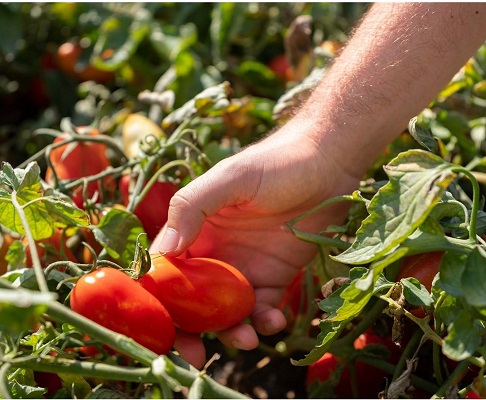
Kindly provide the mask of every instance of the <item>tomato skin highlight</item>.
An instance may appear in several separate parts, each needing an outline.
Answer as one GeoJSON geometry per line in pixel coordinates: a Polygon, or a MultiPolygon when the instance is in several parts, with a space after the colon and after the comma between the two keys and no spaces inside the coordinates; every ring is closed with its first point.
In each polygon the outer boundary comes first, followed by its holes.
{"type": "MultiPolygon", "coordinates": [[[[46,183],[55,184],[54,180],[53,169],[54,169],[59,179],[64,180],[72,180],[97,174],[103,171],[111,165],[106,152],[106,147],[103,143],[91,142],[78,142],[63,145],[53,149],[50,153],[50,160],[53,166],[47,168],[45,176],[46,183]]],[[[103,184],[101,185],[97,182],[90,182],[87,186],[87,196],[92,197],[97,191],[101,193],[102,185],[104,190],[113,190],[115,183],[113,177],[109,176],[102,180],[103,184]]],[[[71,197],[75,203],[79,208],[83,208],[82,186],[75,188],[71,197]]],[[[69,138],[69,134],[62,134],[54,140],[54,143],[59,143],[64,141],[69,138]]],[[[91,129],[87,134],[91,136],[102,135],[97,129],[91,129]]],[[[83,131],[87,127],[77,127],[78,132],[83,131]]]]}
{"type": "Polygon", "coordinates": [[[169,258],[156,254],[152,254],[152,266],[148,273],[139,278],[137,282],[145,289],[156,297],[167,309],[177,327],[186,332],[197,333],[221,331],[237,324],[247,317],[253,311],[255,304],[255,294],[252,286],[240,271],[228,264],[215,259],[203,258],[182,259],[173,257],[169,258]]]}
{"type": "MultiPolygon", "coordinates": [[[[178,190],[177,186],[169,182],[161,182],[157,181],[152,186],[142,201],[138,204],[133,213],[138,217],[149,239],[153,240],[157,235],[168,219],[168,212],[170,200],[178,190]]],[[[120,191],[123,197],[123,203],[128,206],[129,198],[129,191],[130,175],[123,175],[120,180],[120,191]]]]}
{"type": "Polygon", "coordinates": [[[107,328],[130,337],[138,343],[158,354],[167,354],[171,349],[175,340],[175,327],[165,307],[153,296],[136,283],[133,279],[123,272],[114,268],[104,267],[87,274],[79,279],[72,291],[70,299],[71,308],[76,312],[107,328]]]}

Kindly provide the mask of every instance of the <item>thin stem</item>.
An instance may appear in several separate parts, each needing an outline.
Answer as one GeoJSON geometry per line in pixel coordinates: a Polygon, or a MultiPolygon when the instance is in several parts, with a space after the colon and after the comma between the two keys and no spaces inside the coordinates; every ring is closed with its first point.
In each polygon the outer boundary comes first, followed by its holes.
{"type": "Polygon", "coordinates": [[[470,220],[469,235],[469,239],[471,243],[476,243],[476,231],[477,217],[479,208],[480,198],[480,189],[479,184],[473,173],[464,168],[459,168],[457,169],[453,169],[454,172],[460,172],[468,177],[473,187],[473,194],[471,214],[470,220]]]}
{"type": "Polygon", "coordinates": [[[12,398],[10,392],[6,383],[7,381],[6,377],[9,369],[11,368],[11,363],[7,362],[5,362],[0,368],[0,397],[3,399],[10,399],[12,398]]]}
{"type": "Polygon", "coordinates": [[[33,264],[34,271],[36,278],[37,283],[41,292],[49,292],[48,286],[43,271],[40,261],[35,241],[33,236],[23,208],[18,201],[17,196],[17,192],[14,190],[11,195],[12,203],[14,207],[19,215],[25,234],[27,238],[33,264]]]}

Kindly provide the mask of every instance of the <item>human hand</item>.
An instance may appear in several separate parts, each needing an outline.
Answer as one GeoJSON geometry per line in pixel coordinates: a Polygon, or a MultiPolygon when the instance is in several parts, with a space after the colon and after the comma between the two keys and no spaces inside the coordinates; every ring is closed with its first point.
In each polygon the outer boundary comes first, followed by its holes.
{"type": "MultiPolygon", "coordinates": [[[[164,252],[172,256],[184,253],[191,257],[210,257],[220,259],[239,268],[255,288],[257,304],[250,318],[252,325],[240,324],[216,335],[227,346],[248,350],[255,348],[258,344],[257,332],[264,335],[276,334],[286,326],[286,319],[278,308],[287,286],[303,266],[313,258],[317,250],[316,246],[297,239],[282,227],[284,223],[330,197],[350,192],[360,181],[346,172],[341,164],[312,140],[312,127],[302,130],[307,123],[294,121],[288,124],[264,140],[217,164],[209,171],[180,190],[172,199],[167,225],[151,245],[151,252],[164,252]]],[[[180,333],[176,342],[176,348],[187,361],[196,366],[202,366],[205,359],[205,351],[198,336],[180,333]]],[[[298,226],[309,231],[319,231],[330,224],[341,223],[347,209],[334,207],[325,209],[298,226]]],[[[345,155],[333,154],[343,160],[345,155]]]]}

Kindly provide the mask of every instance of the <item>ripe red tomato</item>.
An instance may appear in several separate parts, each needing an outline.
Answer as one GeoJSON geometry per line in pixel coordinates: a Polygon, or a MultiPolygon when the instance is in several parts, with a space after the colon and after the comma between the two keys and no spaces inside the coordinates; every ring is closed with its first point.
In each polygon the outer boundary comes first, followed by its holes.
{"type": "Polygon", "coordinates": [[[242,321],[253,311],[255,304],[255,296],[253,288],[241,272],[231,265],[215,259],[205,258],[194,258],[190,259],[168,258],[154,253],[150,271],[138,279],[138,283],[145,289],[154,295],[167,309],[177,327],[186,332],[198,333],[220,331],[230,327],[242,321]]]}
{"type": "MultiPolygon", "coordinates": [[[[80,81],[85,81],[92,80],[101,83],[106,83],[113,79],[114,75],[112,71],[104,71],[89,64],[82,66],[78,65],[79,58],[85,50],[83,48],[79,43],[67,42],[59,46],[57,53],[57,64],[60,70],[66,74],[80,81]]],[[[112,51],[104,51],[106,52],[102,55],[108,59],[111,55],[112,51]]]]}
{"type": "MultiPolygon", "coordinates": [[[[360,398],[376,398],[378,394],[385,386],[385,378],[389,375],[380,369],[369,365],[358,359],[355,363],[357,383],[356,387],[358,388],[360,398]]],[[[314,363],[309,365],[306,376],[306,386],[309,390],[312,384],[317,381],[326,382],[336,370],[339,364],[341,364],[345,361],[330,353],[326,353],[323,357],[314,363]]],[[[383,338],[371,332],[366,332],[358,337],[353,343],[355,350],[361,350],[370,344],[381,344],[386,346],[390,352],[390,362],[396,362],[399,356],[398,347],[388,338],[383,338]]],[[[334,390],[335,395],[339,398],[354,398],[351,382],[351,374],[348,367],[344,366],[338,383],[334,390]]]]}
{"type": "Polygon", "coordinates": [[[440,251],[438,252],[432,252],[413,255],[404,258],[397,277],[397,281],[404,278],[413,277],[422,283],[430,292],[435,275],[439,272],[439,267],[444,253],[440,251]]]}
{"type": "MultiPolygon", "coordinates": [[[[50,160],[59,179],[64,180],[71,180],[98,174],[110,166],[110,162],[106,153],[106,147],[104,144],[95,142],[80,142],[66,144],[53,149],[50,154],[50,160]]],[[[87,185],[87,196],[91,197],[97,192],[114,190],[115,183],[113,177],[109,176],[102,179],[102,185],[98,182],[92,182],[87,185]]],[[[76,205],[81,208],[83,207],[82,185],[73,191],[72,198],[76,205]]],[[[48,167],[46,171],[45,180],[51,184],[55,184],[52,168],[48,167]]],[[[54,143],[59,143],[69,138],[68,134],[62,134],[54,140],[54,143]]],[[[90,136],[102,135],[97,129],[90,129],[86,134],[90,136]]],[[[86,127],[77,127],[79,133],[86,131],[86,127]]]]}
{"type": "MultiPolygon", "coordinates": [[[[62,229],[57,229],[54,234],[50,237],[36,242],[36,247],[42,266],[45,267],[49,264],[56,261],[68,260],[74,262],[78,262],[78,261],[69,248],[66,243],[66,236],[63,243],[62,229]]],[[[25,246],[26,258],[26,264],[28,268],[33,266],[31,253],[27,238],[25,237],[21,240],[25,246]]]]}
{"type": "Polygon", "coordinates": [[[158,354],[167,354],[171,349],[175,340],[175,327],[165,307],[155,297],[145,290],[130,277],[122,271],[112,268],[104,267],[89,273],[80,278],[71,292],[70,303],[72,310],[112,330],[125,335],[158,354]]]}
{"type": "MultiPolygon", "coordinates": [[[[134,213],[139,219],[149,239],[153,240],[166,222],[168,217],[168,212],[170,200],[177,191],[179,187],[169,182],[161,182],[157,181],[152,186],[148,193],[135,209],[134,213]]],[[[130,175],[123,175],[120,181],[120,191],[123,197],[123,203],[128,206],[129,198],[129,193],[130,175]]]]}

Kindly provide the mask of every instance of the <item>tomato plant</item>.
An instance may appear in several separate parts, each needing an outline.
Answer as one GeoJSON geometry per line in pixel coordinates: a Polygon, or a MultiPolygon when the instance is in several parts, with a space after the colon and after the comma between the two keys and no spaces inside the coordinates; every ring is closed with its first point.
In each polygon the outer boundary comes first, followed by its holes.
{"type": "MultiPolygon", "coordinates": [[[[89,60],[82,62],[81,58],[86,50],[77,42],[66,42],[59,46],[57,53],[57,64],[60,70],[70,76],[71,76],[80,81],[85,81],[92,80],[101,83],[106,83],[112,80],[114,76],[113,72],[102,70],[90,64],[89,65],[89,60]]],[[[104,55],[108,59],[111,52],[107,51],[104,55]]]]}
{"type": "MultiPolygon", "coordinates": [[[[73,180],[97,174],[103,171],[111,165],[106,152],[107,148],[103,143],[93,142],[78,142],[61,145],[51,150],[50,155],[50,160],[52,167],[48,166],[45,176],[45,180],[51,184],[55,184],[54,172],[60,180],[73,180]]],[[[101,180],[102,183],[95,181],[87,184],[87,195],[90,199],[95,193],[101,194],[104,191],[110,191],[114,189],[114,180],[110,175],[101,180]]],[[[77,206],[83,208],[83,201],[82,184],[74,189],[71,197],[77,206]]],[[[77,128],[78,133],[86,134],[90,136],[97,136],[101,135],[98,129],[82,127],[77,128]]],[[[59,136],[54,140],[54,144],[61,143],[71,137],[66,133],[59,136]]],[[[99,197],[97,201],[102,201],[99,197]]]]}
{"type": "Polygon", "coordinates": [[[400,267],[397,279],[398,280],[409,277],[414,277],[430,291],[432,287],[433,279],[439,271],[439,267],[443,256],[443,252],[430,252],[428,253],[423,253],[405,257],[400,267]]]}
{"type": "MultiPolygon", "coordinates": [[[[74,262],[78,261],[66,243],[67,236],[63,235],[63,231],[58,228],[51,237],[37,241],[36,244],[37,251],[43,267],[45,267],[50,263],[55,261],[68,260],[74,262]]],[[[21,240],[25,247],[26,257],[26,264],[29,268],[33,266],[31,251],[28,245],[28,242],[26,236],[21,240]]]]}
{"type": "Polygon", "coordinates": [[[140,344],[159,354],[165,354],[170,351],[175,340],[175,330],[173,322],[166,309],[155,297],[141,287],[129,276],[123,272],[113,268],[104,267],[80,277],[71,293],[70,304],[72,309],[82,315],[112,330],[130,337],[140,344]]]}
{"type": "MultiPolygon", "coordinates": [[[[164,182],[156,181],[151,187],[147,194],[137,206],[133,212],[140,220],[149,239],[153,240],[166,222],[168,217],[168,212],[170,200],[177,191],[179,187],[169,182],[164,182]]],[[[120,181],[120,191],[122,195],[124,204],[128,205],[130,193],[130,181],[131,179],[129,175],[123,175],[120,181]]]]}
{"type": "MultiPolygon", "coordinates": [[[[309,365],[306,376],[306,385],[309,391],[313,390],[312,386],[319,382],[325,382],[331,379],[337,379],[336,385],[333,389],[334,393],[340,398],[354,398],[356,393],[353,390],[352,374],[349,367],[342,358],[331,353],[325,353],[319,360],[309,365]],[[333,375],[340,372],[340,375],[336,376],[333,375]]],[[[387,373],[358,359],[354,361],[356,381],[354,385],[359,394],[359,398],[376,398],[379,392],[385,388],[385,379],[388,375],[387,373]]],[[[388,338],[383,338],[371,332],[367,332],[362,334],[354,341],[353,346],[355,350],[362,350],[371,344],[376,344],[385,346],[389,352],[389,361],[396,362],[398,354],[398,347],[388,338]]]]}
{"type": "Polygon", "coordinates": [[[215,259],[205,258],[194,258],[190,259],[170,258],[153,254],[152,259],[152,265],[149,271],[138,279],[138,283],[145,289],[154,295],[167,309],[177,327],[188,332],[197,333],[219,331],[230,327],[244,320],[253,310],[255,303],[255,296],[253,288],[241,272],[234,267],[226,263],[215,259]]]}

